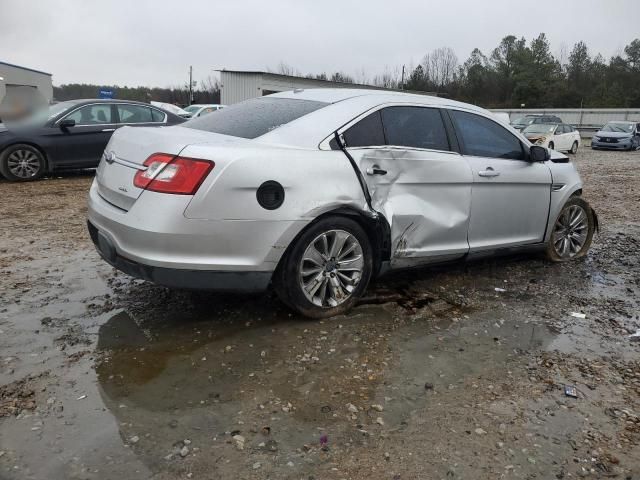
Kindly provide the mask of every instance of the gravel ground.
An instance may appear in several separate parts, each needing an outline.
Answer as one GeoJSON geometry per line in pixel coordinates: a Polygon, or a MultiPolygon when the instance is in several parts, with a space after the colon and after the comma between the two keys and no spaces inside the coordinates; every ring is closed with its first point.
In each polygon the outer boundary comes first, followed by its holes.
{"type": "Polygon", "coordinates": [[[534,256],[520,256],[399,273],[384,277],[371,287],[370,296],[349,315],[324,321],[308,321],[289,312],[272,295],[238,296],[168,290],[120,274],[100,260],[85,232],[85,199],[92,173],[52,178],[23,185],[0,181],[0,435],[0,479],[281,479],[355,479],[638,478],[640,474],[640,342],[631,342],[628,335],[640,328],[638,311],[640,284],[639,152],[593,152],[584,148],[574,158],[585,182],[584,195],[599,213],[601,228],[587,259],[557,266],[534,256]],[[564,385],[575,385],[577,398],[565,396],[564,385]]]}

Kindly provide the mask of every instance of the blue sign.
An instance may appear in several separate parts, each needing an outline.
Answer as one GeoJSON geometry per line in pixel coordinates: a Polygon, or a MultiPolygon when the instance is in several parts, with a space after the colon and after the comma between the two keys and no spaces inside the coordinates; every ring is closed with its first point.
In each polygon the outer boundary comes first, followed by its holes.
{"type": "Polygon", "coordinates": [[[102,99],[110,99],[114,98],[114,92],[113,90],[101,89],[99,91],[99,98],[102,99]]]}

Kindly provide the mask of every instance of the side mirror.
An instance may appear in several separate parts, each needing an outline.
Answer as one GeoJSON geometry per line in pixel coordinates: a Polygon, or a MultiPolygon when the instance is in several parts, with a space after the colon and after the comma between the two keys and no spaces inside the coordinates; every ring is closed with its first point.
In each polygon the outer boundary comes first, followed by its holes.
{"type": "Polygon", "coordinates": [[[537,145],[531,145],[529,152],[529,160],[532,162],[542,162],[546,161],[550,159],[550,153],[548,149],[544,147],[537,145]]]}
{"type": "Polygon", "coordinates": [[[76,125],[76,121],[73,119],[64,119],[59,123],[59,127],[64,130],[75,126],[76,125]]]}

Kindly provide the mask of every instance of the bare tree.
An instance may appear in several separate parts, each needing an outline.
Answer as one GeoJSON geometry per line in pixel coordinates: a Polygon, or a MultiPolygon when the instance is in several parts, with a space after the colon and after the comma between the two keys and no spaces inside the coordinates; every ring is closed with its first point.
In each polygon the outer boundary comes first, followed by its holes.
{"type": "Polygon", "coordinates": [[[458,65],[458,59],[453,49],[446,47],[441,47],[425,55],[422,65],[427,79],[437,87],[442,87],[452,81],[458,65]]]}

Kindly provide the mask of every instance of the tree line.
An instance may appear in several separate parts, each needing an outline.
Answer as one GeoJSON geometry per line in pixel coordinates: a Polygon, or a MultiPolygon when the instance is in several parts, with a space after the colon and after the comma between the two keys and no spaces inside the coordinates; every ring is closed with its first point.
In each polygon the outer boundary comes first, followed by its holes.
{"type": "MultiPolygon", "coordinates": [[[[626,46],[623,51],[607,60],[600,54],[593,55],[583,41],[576,43],[567,55],[563,49],[557,57],[553,55],[546,34],[542,33],[531,41],[511,35],[505,37],[488,55],[476,47],[461,65],[453,49],[447,47],[439,48],[427,53],[417,66],[406,69],[403,81],[401,67],[385,68],[383,73],[370,78],[362,73],[352,76],[339,72],[332,74],[309,74],[308,78],[326,79],[352,83],[370,84],[383,87],[435,93],[489,108],[552,108],[605,107],[640,108],[640,39],[636,39],[626,46]]],[[[277,69],[281,73],[297,72],[282,62],[277,69]]]]}
{"type": "MultiPolygon", "coordinates": [[[[504,37],[488,55],[476,47],[462,64],[453,50],[447,47],[438,48],[426,54],[417,66],[386,68],[380,73],[370,78],[363,70],[351,75],[343,72],[306,74],[282,62],[275,69],[276,73],[347,83],[364,84],[415,91],[430,92],[490,108],[552,108],[603,107],[640,108],[640,39],[635,39],[620,52],[607,60],[600,54],[593,55],[583,41],[576,43],[568,53],[563,48],[558,56],[553,56],[545,33],[530,41],[511,35],[504,37]]],[[[82,84],[69,84],[54,88],[54,97],[58,100],[96,97],[100,88],[113,88],[117,98],[144,101],[152,100],[183,105],[189,105],[188,85],[163,88],[103,86],[82,84]]],[[[216,79],[209,77],[197,84],[194,93],[194,103],[220,103],[220,85],[216,79]]]]}
{"type": "MultiPolygon", "coordinates": [[[[78,84],[66,84],[59,86],[54,86],[54,100],[59,101],[86,98],[98,98],[100,90],[112,90],[115,98],[145,102],[156,101],[183,106],[190,105],[188,84],[163,88],[159,87],[146,87],[142,86],[132,87],[112,85],[78,84]]],[[[204,80],[196,83],[193,89],[193,103],[206,104],[220,104],[220,88],[219,83],[214,77],[208,77],[204,80]]]]}

